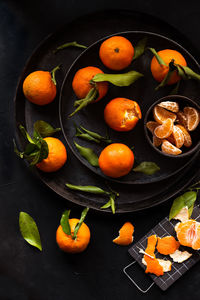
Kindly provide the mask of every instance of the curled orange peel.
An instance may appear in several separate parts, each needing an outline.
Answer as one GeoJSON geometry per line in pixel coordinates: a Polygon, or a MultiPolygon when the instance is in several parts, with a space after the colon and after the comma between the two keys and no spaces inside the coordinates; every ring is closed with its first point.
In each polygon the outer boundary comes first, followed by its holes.
{"type": "Polygon", "coordinates": [[[119,231],[119,236],[113,240],[114,243],[120,245],[127,246],[125,245],[130,245],[133,241],[134,226],[129,222],[126,222],[121,228],[119,231]]]}
{"type": "Polygon", "coordinates": [[[158,236],[157,251],[160,253],[164,255],[167,255],[172,254],[179,248],[180,244],[173,236],[165,236],[167,237],[159,238],[158,236]]]}

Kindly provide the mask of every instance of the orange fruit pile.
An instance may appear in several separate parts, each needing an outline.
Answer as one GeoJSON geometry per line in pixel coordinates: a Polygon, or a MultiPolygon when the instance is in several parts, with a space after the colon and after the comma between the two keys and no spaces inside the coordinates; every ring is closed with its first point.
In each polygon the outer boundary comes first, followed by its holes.
{"type": "Polygon", "coordinates": [[[99,159],[99,166],[102,172],[107,176],[114,178],[118,178],[124,176],[130,172],[133,167],[134,161],[134,155],[132,151],[129,147],[124,144],[120,143],[113,143],[104,148],[100,154],[99,159]]]}
{"type": "Polygon", "coordinates": [[[113,70],[121,70],[129,66],[133,59],[134,53],[134,49],[130,41],[124,37],[120,36],[114,36],[107,39],[102,43],[100,47],[99,54],[101,60],[106,67],[113,70]]]}
{"type": "Polygon", "coordinates": [[[179,111],[179,103],[172,101],[165,101],[160,103],[154,107],[153,112],[154,121],[147,122],[146,126],[153,135],[153,146],[157,147],[161,146],[161,151],[167,154],[172,155],[178,155],[182,153],[182,146],[188,147],[192,147],[192,140],[191,136],[189,132],[195,130],[199,124],[200,119],[199,112],[196,108],[192,107],[184,107],[183,111],[179,111]]]}
{"type": "Polygon", "coordinates": [[[119,131],[129,131],[133,129],[136,125],[137,123],[142,117],[141,111],[139,106],[137,102],[126,98],[116,98],[112,100],[106,105],[106,106],[104,110],[104,119],[108,126],[114,130],[119,131]]]}
{"type": "Polygon", "coordinates": [[[59,139],[52,137],[47,137],[43,139],[46,141],[49,151],[48,156],[47,158],[42,160],[41,162],[36,165],[36,167],[45,172],[54,172],[60,169],[65,163],[67,159],[67,153],[66,149],[64,145],[59,139]]]}
{"type": "Polygon", "coordinates": [[[64,251],[64,252],[73,253],[79,253],[84,251],[87,247],[89,243],[90,239],[90,230],[88,226],[83,222],[78,230],[76,239],[73,239],[73,233],[75,229],[76,225],[80,220],[75,218],[71,219],[69,219],[69,223],[71,230],[71,235],[67,235],[63,230],[61,225],[59,225],[59,226],[56,233],[56,241],[60,249],[64,251]]]}

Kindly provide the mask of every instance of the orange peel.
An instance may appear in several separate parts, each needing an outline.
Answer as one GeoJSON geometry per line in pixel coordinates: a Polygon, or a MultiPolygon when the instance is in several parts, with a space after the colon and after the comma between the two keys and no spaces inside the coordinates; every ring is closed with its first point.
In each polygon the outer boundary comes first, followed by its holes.
{"type": "Polygon", "coordinates": [[[164,255],[168,255],[173,253],[179,248],[180,244],[173,236],[165,236],[167,237],[159,238],[158,236],[157,251],[160,253],[164,255]]]}
{"type": "Polygon", "coordinates": [[[121,228],[119,231],[119,236],[113,240],[114,243],[120,245],[127,246],[125,245],[130,245],[133,241],[134,226],[129,222],[126,222],[121,228]]]}
{"type": "Polygon", "coordinates": [[[183,251],[177,250],[172,254],[170,254],[170,256],[173,260],[174,262],[181,263],[188,259],[193,255],[187,251],[183,251]]]}

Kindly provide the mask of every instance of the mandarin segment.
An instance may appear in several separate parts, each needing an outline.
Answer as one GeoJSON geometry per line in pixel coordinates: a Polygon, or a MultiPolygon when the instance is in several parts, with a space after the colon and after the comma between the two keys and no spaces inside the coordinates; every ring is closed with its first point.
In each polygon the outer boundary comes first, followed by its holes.
{"type": "Polygon", "coordinates": [[[180,244],[173,236],[165,236],[167,237],[160,238],[158,237],[157,249],[159,253],[163,254],[164,255],[168,255],[173,253],[179,248],[180,244]]]}
{"type": "Polygon", "coordinates": [[[166,109],[161,107],[157,105],[156,105],[153,110],[153,114],[155,121],[159,123],[160,124],[161,124],[168,119],[172,119],[173,122],[175,122],[176,118],[176,114],[166,110],[166,109]]]}
{"type": "Polygon", "coordinates": [[[119,236],[113,240],[113,242],[119,245],[125,245],[123,246],[130,245],[133,241],[134,226],[129,222],[126,222],[121,228],[119,231],[119,236]]]}
{"type": "Polygon", "coordinates": [[[172,134],[173,130],[173,120],[169,118],[167,120],[163,122],[163,124],[158,126],[158,127],[155,128],[154,132],[155,136],[159,138],[160,139],[164,139],[168,137],[172,134]]]}
{"type": "Polygon", "coordinates": [[[158,147],[162,144],[163,140],[159,138],[155,135],[153,135],[153,145],[156,147],[158,147]]]}
{"type": "Polygon", "coordinates": [[[184,146],[187,147],[191,147],[192,145],[192,139],[189,133],[184,126],[177,124],[176,127],[180,128],[184,137],[184,146]]]}
{"type": "Polygon", "coordinates": [[[158,122],[154,121],[148,121],[146,124],[146,126],[152,134],[153,134],[156,127],[160,125],[158,122]]]}
{"type": "Polygon", "coordinates": [[[176,118],[177,123],[181,125],[186,128],[187,128],[187,119],[185,114],[181,111],[180,110],[177,114],[177,120],[176,118]]]}
{"type": "Polygon", "coordinates": [[[181,148],[183,146],[184,142],[184,136],[182,131],[178,126],[174,125],[173,128],[172,135],[174,139],[175,143],[175,145],[177,148],[181,148]]]}
{"type": "Polygon", "coordinates": [[[194,220],[190,219],[185,222],[181,222],[179,223],[175,226],[175,230],[177,234],[177,237],[181,245],[193,248],[195,250],[199,250],[200,248],[200,223],[194,220]]]}
{"type": "Polygon", "coordinates": [[[177,102],[171,101],[164,101],[160,103],[157,105],[168,110],[172,112],[177,113],[179,110],[179,104],[177,102]]]}
{"type": "Polygon", "coordinates": [[[198,110],[193,107],[185,107],[183,111],[186,117],[186,122],[188,131],[192,131],[196,129],[199,124],[199,114],[198,110]]]}
{"type": "Polygon", "coordinates": [[[165,153],[171,155],[178,155],[182,153],[182,150],[181,150],[172,144],[168,141],[167,140],[163,140],[163,142],[161,146],[161,150],[165,153]]]}

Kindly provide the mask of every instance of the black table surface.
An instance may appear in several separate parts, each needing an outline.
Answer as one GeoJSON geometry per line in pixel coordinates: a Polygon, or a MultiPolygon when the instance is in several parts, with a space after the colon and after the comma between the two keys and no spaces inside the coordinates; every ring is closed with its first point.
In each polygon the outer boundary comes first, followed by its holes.
{"type": "MultiPolygon", "coordinates": [[[[1,204],[0,215],[0,300],[29,299],[35,300],[88,299],[140,299],[144,298],[149,299],[198,299],[200,292],[200,280],[199,263],[194,267],[164,293],[156,286],[144,296],[136,289],[122,271],[132,260],[128,252],[128,247],[120,247],[111,242],[117,235],[119,228],[127,221],[131,221],[135,227],[135,240],[138,240],[168,214],[173,198],[161,205],[141,212],[119,215],[103,214],[90,210],[86,222],[91,230],[91,241],[88,248],[84,253],[77,255],[69,255],[60,251],[55,240],[55,234],[62,212],[67,208],[72,208],[72,214],[75,218],[80,215],[82,208],[64,200],[44,186],[13,153],[12,141],[14,134],[14,109],[13,100],[18,78],[27,59],[40,41],[47,35],[63,24],[85,14],[107,9],[128,9],[146,13],[156,16],[172,25],[184,34],[200,52],[200,6],[197,1],[170,1],[165,2],[153,0],[144,1],[138,0],[107,0],[106,4],[102,1],[61,0],[53,1],[10,1],[0,1],[0,64],[1,68],[0,83],[1,98],[0,105],[0,197],[1,204]],[[40,231],[43,247],[42,253],[27,244],[19,234],[18,217],[20,211],[24,211],[30,214],[36,221],[40,231]]],[[[135,279],[140,279],[140,266],[136,267],[135,279]]]]}

